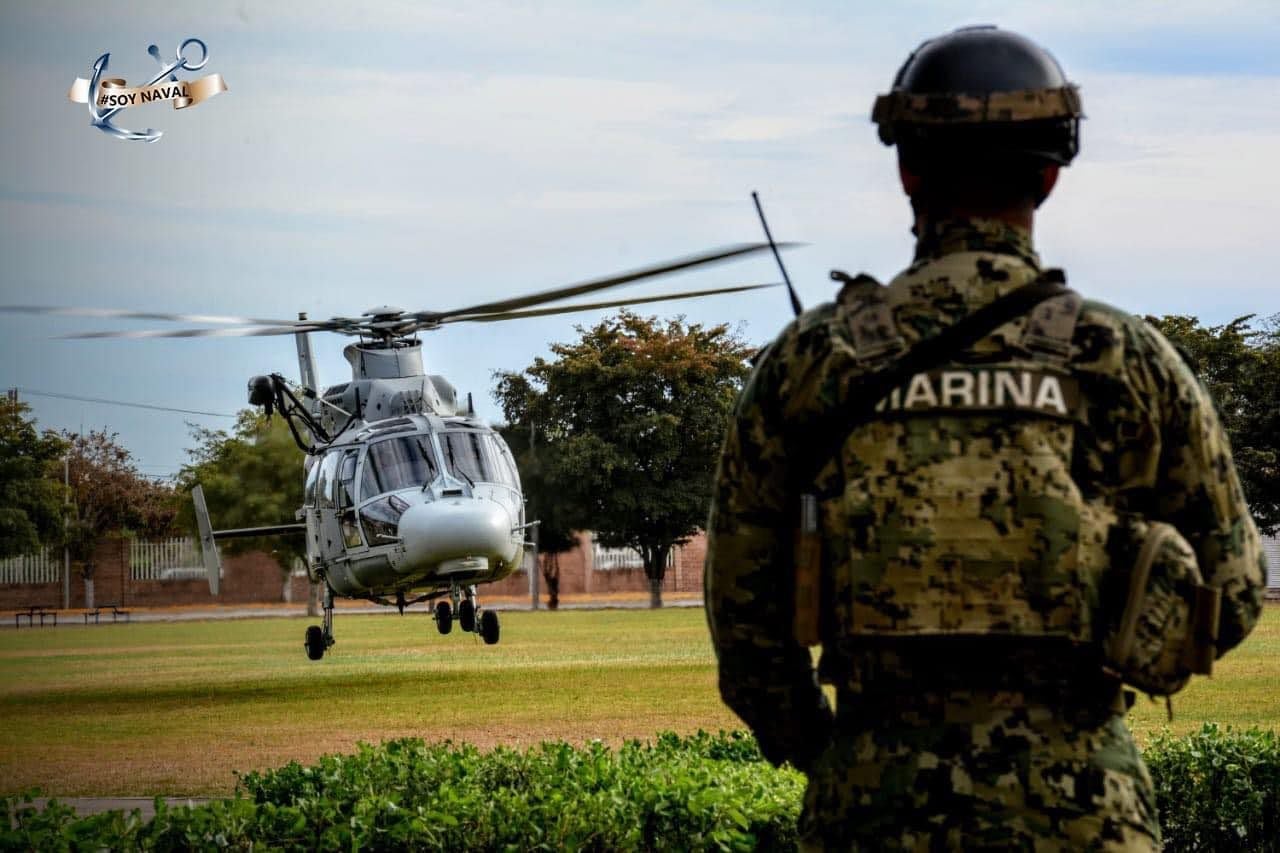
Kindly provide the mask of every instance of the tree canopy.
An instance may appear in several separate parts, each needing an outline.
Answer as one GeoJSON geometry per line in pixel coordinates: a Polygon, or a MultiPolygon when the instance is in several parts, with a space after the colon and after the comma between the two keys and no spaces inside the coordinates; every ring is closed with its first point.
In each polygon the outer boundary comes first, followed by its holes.
{"type": "MultiPolygon", "coordinates": [[[[180,490],[188,493],[198,483],[202,485],[214,527],[220,529],[253,527],[293,522],[298,508],[302,505],[304,484],[303,453],[297,448],[283,418],[269,419],[250,410],[243,410],[232,432],[199,428],[192,430],[197,445],[188,451],[191,460],[179,474],[180,490]]],[[[306,559],[305,538],[300,535],[227,540],[221,547],[231,554],[259,550],[272,553],[283,573],[291,572],[295,558],[306,559]]],[[[190,529],[195,529],[194,510],[188,499],[181,508],[180,521],[190,529]]]]}
{"type": "Polygon", "coordinates": [[[0,402],[0,559],[33,552],[40,548],[62,540],[64,514],[61,460],[66,450],[66,442],[53,431],[38,432],[29,407],[20,401],[6,399],[0,402]]]}
{"type": "Polygon", "coordinates": [[[566,504],[562,501],[548,473],[557,469],[558,446],[538,441],[535,427],[528,425],[514,427],[509,425],[497,428],[514,455],[520,474],[521,486],[526,505],[526,518],[540,523],[533,535],[537,537],[539,567],[546,582],[549,606],[554,609],[559,605],[559,555],[574,548],[579,543],[566,504]]]}
{"type": "Polygon", "coordinates": [[[151,480],[139,474],[130,452],[120,444],[117,434],[103,431],[90,431],[86,433],[66,433],[62,436],[67,448],[72,511],[67,533],[67,542],[73,558],[83,563],[86,576],[92,573],[91,557],[97,542],[108,533],[125,530],[145,538],[158,537],[171,533],[176,510],[176,494],[172,486],[151,480]]]}
{"type": "Polygon", "coordinates": [[[686,541],[705,524],[718,455],[733,402],[747,374],[750,348],[722,325],[707,327],[677,319],[663,322],[625,311],[590,328],[578,327],[579,341],[552,345],[553,359],[538,358],[521,373],[498,373],[496,395],[513,430],[529,430],[548,455],[539,459],[538,471],[557,500],[566,527],[592,530],[603,545],[634,548],[640,555],[650,582],[654,607],[661,604],[661,583],[672,548],[686,541]]]}
{"type": "Polygon", "coordinates": [[[1179,347],[1215,401],[1221,420],[1231,441],[1234,458],[1250,508],[1261,531],[1271,535],[1280,529],[1280,313],[1267,318],[1256,329],[1253,325],[1254,315],[1245,315],[1223,325],[1204,326],[1194,317],[1175,315],[1146,318],[1179,347]]]}

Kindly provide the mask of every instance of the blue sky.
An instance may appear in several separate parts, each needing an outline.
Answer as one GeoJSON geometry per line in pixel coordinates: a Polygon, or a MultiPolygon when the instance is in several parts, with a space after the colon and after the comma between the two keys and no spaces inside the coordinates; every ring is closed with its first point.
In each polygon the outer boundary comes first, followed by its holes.
{"type": "MultiPolygon", "coordinates": [[[[5,116],[4,156],[0,160],[0,301],[273,316],[353,314],[379,303],[440,310],[603,274],[716,245],[759,238],[748,193],[760,190],[778,237],[809,242],[788,261],[806,305],[829,298],[831,266],[889,277],[910,257],[909,214],[894,177],[893,152],[878,143],[868,118],[871,103],[918,41],[961,24],[998,23],[1048,45],[1084,93],[1083,153],[1042,211],[1036,240],[1046,261],[1065,268],[1077,289],[1139,313],[1192,313],[1212,322],[1280,310],[1272,246],[1280,209],[1280,5],[1269,3],[1039,3],[469,2],[449,3],[141,3],[86,13],[80,3],[8,4],[0,12],[0,108],[5,116]],[[168,54],[187,36],[200,36],[231,91],[182,114],[156,104],[122,113],[121,124],[166,130],[155,145],[119,142],[96,131],[64,93],[101,52],[111,51],[110,73],[133,82],[152,73],[151,42],[168,54]]],[[[270,370],[297,374],[288,339],[65,342],[53,335],[131,325],[61,318],[0,318],[0,384],[230,413],[243,406],[246,378],[270,370]]],[[[427,366],[474,394],[483,415],[498,415],[489,395],[492,370],[520,368],[597,314],[443,330],[426,337],[427,366]]],[[[115,429],[149,475],[171,473],[184,461],[188,419],[216,427],[228,422],[29,397],[43,426],[115,429]]],[[[754,343],[772,338],[790,311],[780,291],[654,308],[701,322],[732,322],[754,343]]],[[[777,279],[770,261],[760,258],[647,286],[643,292],[777,279]]],[[[345,378],[340,339],[320,339],[322,379],[345,378]]]]}

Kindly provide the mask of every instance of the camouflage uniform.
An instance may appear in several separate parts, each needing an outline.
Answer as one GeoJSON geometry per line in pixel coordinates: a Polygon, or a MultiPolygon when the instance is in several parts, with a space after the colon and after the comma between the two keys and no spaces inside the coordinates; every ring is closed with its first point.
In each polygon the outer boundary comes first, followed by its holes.
{"type": "MultiPolygon", "coordinates": [[[[918,496],[932,470],[964,470],[965,462],[997,460],[1018,436],[1013,419],[997,411],[884,411],[854,429],[839,454],[804,489],[822,495],[822,649],[816,676],[809,649],[793,640],[794,534],[800,497],[791,467],[809,450],[812,425],[828,418],[848,380],[869,368],[855,358],[850,319],[870,283],[847,285],[838,300],[802,314],[763,352],[737,406],[724,446],[709,526],[705,598],[726,703],[751,727],[771,762],[790,761],[810,776],[800,828],[805,845],[833,849],[903,849],[1152,850],[1160,842],[1152,784],[1124,720],[1116,683],[1102,676],[1098,645],[1003,641],[964,635],[962,616],[949,615],[945,589],[926,616],[956,630],[945,636],[854,640],[847,626],[919,617],[911,608],[938,590],[916,590],[904,601],[882,584],[888,565],[936,558],[934,505],[918,496]],[[818,680],[835,688],[834,713],[818,680]]],[[[1241,642],[1259,618],[1265,570],[1260,544],[1211,400],[1169,343],[1146,323],[1109,306],[1086,300],[1076,322],[1064,371],[1080,388],[1066,435],[1071,478],[1090,505],[1170,522],[1194,548],[1205,579],[1223,591],[1219,654],[1241,642]]],[[[906,345],[935,332],[1039,274],[1028,233],[1001,223],[977,220],[942,223],[919,241],[914,264],[880,292],[906,345]]],[[[1017,483],[1035,477],[1035,471],[1014,471],[977,497],[969,528],[973,549],[994,552],[1029,529],[1042,544],[1053,539],[1053,500],[1023,501],[1017,483]]],[[[981,340],[962,356],[969,366],[1018,360],[1027,320],[1019,317],[981,340]]],[[[1094,610],[1120,596],[1105,564],[1083,597],[1094,610]]],[[[982,573],[984,564],[975,560],[963,570],[982,573]]]]}

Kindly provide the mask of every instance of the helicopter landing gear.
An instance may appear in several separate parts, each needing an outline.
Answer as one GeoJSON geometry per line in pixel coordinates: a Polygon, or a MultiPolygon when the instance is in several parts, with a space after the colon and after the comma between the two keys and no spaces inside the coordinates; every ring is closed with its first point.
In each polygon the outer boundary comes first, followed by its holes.
{"type": "Polygon", "coordinates": [[[434,610],[434,619],[441,634],[451,633],[455,617],[462,631],[477,634],[488,644],[492,645],[498,642],[500,635],[499,617],[496,612],[486,610],[482,611],[478,603],[476,589],[474,585],[464,587],[456,583],[450,588],[449,601],[441,601],[436,604],[434,610]]]}
{"type": "Polygon", "coordinates": [[[497,611],[487,610],[481,614],[480,621],[479,632],[484,642],[490,645],[495,644],[499,641],[500,635],[500,625],[497,611]]]}
{"type": "Polygon", "coordinates": [[[319,660],[323,657],[325,650],[323,631],[320,626],[313,625],[306,628],[305,640],[304,645],[308,658],[312,660],[319,660]]]}
{"type": "Polygon", "coordinates": [[[452,608],[449,602],[442,601],[436,604],[434,616],[438,631],[442,634],[446,634],[450,633],[452,629],[453,617],[452,608]]]}
{"type": "Polygon", "coordinates": [[[475,586],[467,587],[466,595],[458,605],[458,614],[459,624],[462,630],[468,632],[476,632],[476,615],[477,611],[475,586]]]}
{"type": "Polygon", "coordinates": [[[306,631],[304,645],[308,658],[312,660],[320,660],[328,649],[332,647],[335,642],[333,634],[333,596],[332,591],[326,583],[324,591],[323,604],[323,626],[309,626],[306,631]]]}

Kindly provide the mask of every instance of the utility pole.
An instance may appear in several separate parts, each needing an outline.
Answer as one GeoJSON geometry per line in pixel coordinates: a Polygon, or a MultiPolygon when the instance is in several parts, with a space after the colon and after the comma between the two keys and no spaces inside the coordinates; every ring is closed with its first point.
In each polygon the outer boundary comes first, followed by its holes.
{"type": "Polygon", "coordinates": [[[537,524],[531,528],[531,533],[533,545],[533,559],[530,571],[530,580],[529,584],[531,599],[531,609],[539,610],[539,575],[540,571],[539,560],[539,528],[537,524]]]}
{"type": "Polygon", "coordinates": [[[70,609],[70,589],[71,585],[70,572],[69,545],[67,538],[67,533],[70,503],[69,474],[69,455],[65,455],[63,459],[64,465],[64,484],[65,488],[64,497],[64,546],[63,599],[63,609],[70,609]]]}
{"type": "MultiPolygon", "coordinates": [[[[530,571],[529,587],[531,599],[531,610],[539,610],[539,576],[540,572],[539,533],[539,525],[535,524],[531,529],[531,533],[533,548],[533,559],[530,571]]],[[[536,451],[536,424],[531,420],[529,425],[530,433],[529,440],[531,457],[536,451]]]]}

